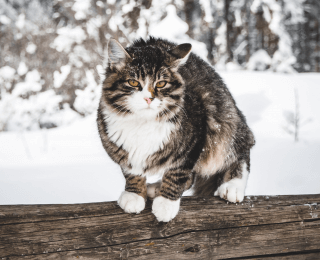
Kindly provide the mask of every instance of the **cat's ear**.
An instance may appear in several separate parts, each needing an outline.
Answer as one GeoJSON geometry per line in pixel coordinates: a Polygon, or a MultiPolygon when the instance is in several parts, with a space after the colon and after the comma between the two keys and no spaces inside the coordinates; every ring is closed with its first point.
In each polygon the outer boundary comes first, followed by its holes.
{"type": "Polygon", "coordinates": [[[123,66],[124,66],[127,59],[131,60],[131,57],[126,51],[120,43],[116,40],[112,38],[109,41],[107,49],[107,60],[106,65],[113,66],[114,66],[119,69],[123,66]]]}
{"type": "Polygon", "coordinates": [[[177,46],[170,50],[169,52],[173,58],[174,65],[179,66],[183,64],[187,61],[188,58],[190,53],[191,53],[192,45],[188,43],[184,43],[177,46]]]}

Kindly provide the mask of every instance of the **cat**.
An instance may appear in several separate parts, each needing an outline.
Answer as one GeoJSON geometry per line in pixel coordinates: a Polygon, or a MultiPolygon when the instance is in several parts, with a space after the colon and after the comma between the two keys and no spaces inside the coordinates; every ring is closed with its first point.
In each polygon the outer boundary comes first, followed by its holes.
{"type": "Polygon", "coordinates": [[[168,222],[178,214],[182,193],[192,187],[195,196],[218,196],[234,203],[243,201],[250,165],[250,150],[255,142],[253,134],[249,128],[243,115],[220,76],[215,71],[213,67],[192,52],[192,45],[187,43],[178,45],[160,38],[149,37],[146,41],[142,39],[136,40],[131,46],[124,48],[116,39],[111,39],[108,44],[108,56],[105,68],[105,78],[102,84],[102,93],[97,116],[97,124],[103,147],[114,162],[119,164],[126,180],[125,188],[118,201],[119,206],[127,213],[140,213],[145,207],[145,203],[148,196],[153,200],[152,211],[158,221],[168,222]],[[161,176],[163,181],[146,186],[146,177],[157,174],[161,176]]]}

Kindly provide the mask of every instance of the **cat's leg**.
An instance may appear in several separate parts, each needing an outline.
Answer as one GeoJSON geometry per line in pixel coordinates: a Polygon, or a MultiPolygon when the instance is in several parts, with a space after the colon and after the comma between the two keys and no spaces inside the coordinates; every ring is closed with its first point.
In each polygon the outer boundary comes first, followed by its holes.
{"type": "Polygon", "coordinates": [[[238,162],[231,166],[229,170],[227,170],[224,177],[224,181],[218,188],[213,195],[218,196],[222,198],[234,203],[243,201],[245,193],[245,190],[249,173],[249,170],[246,163],[244,162],[238,162]]]}
{"type": "Polygon", "coordinates": [[[145,207],[145,203],[147,195],[146,178],[144,177],[133,175],[127,174],[125,175],[126,181],[125,191],[123,192],[118,200],[118,204],[125,212],[130,213],[140,213],[145,207]]]}
{"type": "MultiPolygon", "coordinates": [[[[151,199],[153,199],[159,196],[160,195],[161,181],[157,181],[159,182],[148,184],[147,185],[147,197],[151,199]]],[[[194,180],[194,175],[192,175],[192,179],[191,177],[187,182],[185,187],[185,191],[189,189],[190,189],[193,184],[194,180]]]]}
{"type": "Polygon", "coordinates": [[[153,214],[155,215],[158,221],[168,222],[174,218],[178,213],[180,206],[180,199],[182,195],[186,188],[190,188],[193,177],[193,173],[189,170],[178,169],[169,170],[163,177],[161,185],[160,187],[159,196],[156,197],[153,202],[152,209],[153,214]]]}

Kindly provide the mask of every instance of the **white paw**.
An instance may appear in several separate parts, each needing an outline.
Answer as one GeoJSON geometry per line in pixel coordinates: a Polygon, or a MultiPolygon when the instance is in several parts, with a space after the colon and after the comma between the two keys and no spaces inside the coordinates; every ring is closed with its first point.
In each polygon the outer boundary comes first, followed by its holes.
{"type": "Polygon", "coordinates": [[[143,197],[135,193],[131,192],[124,191],[118,200],[118,204],[125,212],[130,213],[140,213],[145,207],[145,201],[143,197]]]}
{"type": "Polygon", "coordinates": [[[152,212],[160,223],[160,221],[167,222],[173,219],[178,213],[180,205],[180,199],[173,201],[169,199],[165,198],[161,196],[159,196],[154,199],[152,207],[152,212]]]}
{"type": "Polygon", "coordinates": [[[222,198],[234,203],[238,202],[242,202],[244,198],[246,185],[247,183],[248,175],[248,171],[245,169],[247,168],[245,162],[242,167],[243,167],[242,174],[242,178],[235,178],[221,185],[214,194],[215,196],[219,196],[222,198]]]}
{"type": "Polygon", "coordinates": [[[153,199],[158,196],[159,196],[160,189],[161,183],[162,182],[155,182],[157,183],[148,184],[147,187],[147,196],[152,199],[153,199]]]}
{"type": "Polygon", "coordinates": [[[243,201],[245,188],[245,184],[244,184],[242,179],[238,179],[236,178],[222,184],[217,190],[214,194],[215,196],[219,196],[222,198],[234,203],[243,201]]]}

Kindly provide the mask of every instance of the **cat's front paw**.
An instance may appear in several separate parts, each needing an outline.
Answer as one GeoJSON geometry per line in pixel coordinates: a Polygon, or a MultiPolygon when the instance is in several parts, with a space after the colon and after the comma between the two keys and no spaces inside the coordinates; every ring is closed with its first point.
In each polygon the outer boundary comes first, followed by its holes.
{"type": "Polygon", "coordinates": [[[159,196],[154,199],[152,207],[152,212],[156,217],[159,222],[161,221],[164,222],[168,222],[174,218],[178,213],[180,205],[180,199],[179,199],[175,201],[165,198],[161,196],[159,196]]]}
{"type": "Polygon", "coordinates": [[[242,202],[244,198],[244,193],[246,185],[242,179],[234,179],[222,184],[217,190],[214,194],[215,196],[219,196],[222,198],[234,203],[238,202],[242,202]]]}
{"type": "Polygon", "coordinates": [[[125,212],[130,213],[140,213],[145,207],[145,201],[143,197],[135,193],[131,192],[124,191],[118,200],[118,204],[125,212]]]}

